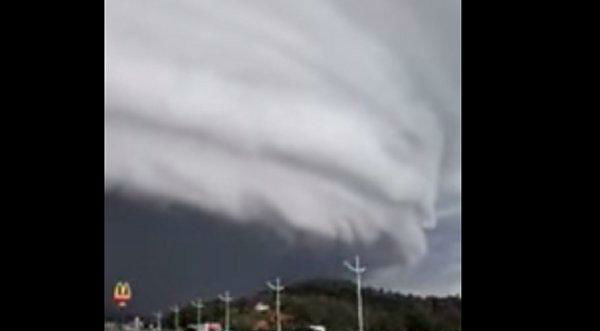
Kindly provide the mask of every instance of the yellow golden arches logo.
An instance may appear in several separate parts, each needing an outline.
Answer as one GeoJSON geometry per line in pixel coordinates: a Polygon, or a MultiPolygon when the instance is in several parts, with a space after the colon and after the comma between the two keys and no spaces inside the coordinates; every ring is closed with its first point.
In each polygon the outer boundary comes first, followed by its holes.
{"type": "Polygon", "coordinates": [[[129,300],[131,300],[132,292],[129,283],[125,282],[117,282],[114,289],[113,299],[120,307],[124,307],[129,300]]]}

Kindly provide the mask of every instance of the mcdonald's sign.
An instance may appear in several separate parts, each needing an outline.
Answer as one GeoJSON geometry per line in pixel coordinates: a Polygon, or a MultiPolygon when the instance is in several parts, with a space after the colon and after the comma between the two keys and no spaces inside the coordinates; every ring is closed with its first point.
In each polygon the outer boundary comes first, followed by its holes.
{"type": "Polygon", "coordinates": [[[130,285],[126,282],[117,282],[114,289],[113,299],[119,307],[124,307],[128,304],[126,303],[131,300],[132,294],[130,285]]]}

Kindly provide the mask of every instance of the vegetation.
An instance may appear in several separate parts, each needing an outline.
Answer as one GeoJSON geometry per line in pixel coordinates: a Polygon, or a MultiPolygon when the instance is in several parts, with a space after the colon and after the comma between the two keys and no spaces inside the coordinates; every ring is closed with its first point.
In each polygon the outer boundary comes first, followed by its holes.
{"type": "MultiPolygon", "coordinates": [[[[397,293],[371,288],[363,288],[365,330],[390,331],[446,331],[461,330],[461,298],[456,296],[440,297],[422,297],[397,293]]],[[[357,326],[356,315],[356,288],[353,282],[341,280],[314,280],[288,286],[282,293],[282,315],[283,329],[294,331],[306,330],[309,325],[324,325],[329,331],[342,330],[355,330],[357,326]]],[[[232,302],[230,308],[232,330],[275,330],[274,294],[266,290],[246,298],[240,298],[232,302]],[[258,301],[270,305],[270,310],[261,313],[253,308],[258,301]]],[[[223,321],[224,307],[222,302],[214,300],[206,303],[202,313],[204,321],[223,321]]],[[[196,322],[196,308],[187,305],[180,313],[180,326],[185,326],[196,322]]],[[[173,326],[173,313],[167,317],[167,325],[173,326]]]]}

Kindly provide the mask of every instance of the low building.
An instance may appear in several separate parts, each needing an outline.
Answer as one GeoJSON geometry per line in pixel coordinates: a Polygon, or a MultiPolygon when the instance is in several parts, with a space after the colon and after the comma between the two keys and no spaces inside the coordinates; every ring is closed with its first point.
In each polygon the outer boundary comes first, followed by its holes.
{"type": "Polygon", "coordinates": [[[270,310],[270,306],[261,302],[257,302],[254,308],[254,309],[259,312],[266,312],[270,310]]]}
{"type": "Polygon", "coordinates": [[[136,331],[143,330],[144,328],[144,324],[140,318],[141,317],[136,316],[132,322],[128,323],[123,325],[123,330],[128,331],[136,331]]]}
{"type": "Polygon", "coordinates": [[[203,330],[200,331],[222,331],[222,327],[221,323],[215,322],[208,322],[203,324],[203,330]]]}
{"type": "Polygon", "coordinates": [[[108,321],[104,323],[104,329],[105,331],[109,331],[118,330],[118,326],[116,322],[112,322],[108,321]]]}

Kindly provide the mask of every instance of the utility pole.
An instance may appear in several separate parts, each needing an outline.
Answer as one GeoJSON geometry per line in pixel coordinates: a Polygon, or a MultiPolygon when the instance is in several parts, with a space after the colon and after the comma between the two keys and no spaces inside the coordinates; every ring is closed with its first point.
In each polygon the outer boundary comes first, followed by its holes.
{"type": "Polygon", "coordinates": [[[356,255],[355,260],[355,266],[344,260],[344,265],[352,272],[356,273],[357,291],[357,304],[358,326],[358,330],[363,331],[363,309],[362,305],[361,284],[361,274],[366,271],[366,267],[360,267],[360,259],[358,255],[356,255]]]}
{"type": "Polygon", "coordinates": [[[125,326],[125,314],[124,312],[125,306],[121,306],[119,309],[120,313],[120,320],[119,330],[123,330],[125,329],[124,324],[125,326]]]}
{"type": "Polygon", "coordinates": [[[161,323],[162,315],[163,314],[159,311],[153,314],[156,316],[157,322],[157,329],[158,331],[162,330],[161,323]]]}
{"type": "Polygon", "coordinates": [[[196,300],[198,301],[193,301],[191,302],[192,306],[196,307],[197,309],[197,331],[201,331],[201,311],[204,306],[202,300],[200,298],[196,300]]]}
{"type": "Polygon", "coordinates": [[[266,283],[268,287],[276,293],[276,313],[277,327],[277,331],[281,331],[282,330],[280,313],[280,292],[286,287],[283,287],[280,283],[280,279],[276,277],[276,283],[274,286],[271,282],[267,281],[266,283]]]}
{"type": "Polygon", "coordinates": [[[231,302],[232,298],[229,293],[229,291],[225,291],[225,292],[224,296],[219,294],[219,299],[225,303],[225,331],[230,331],[229,326],[230,326],[229,307],[229,303],[231,302]]]}
{"type": "Polygon", "coordinates": [[[170,309],[174,312],[174,318],[175,330],[179,330],[179,313],[180,311],[178,306],[176,304],[175,306],[170,309]]]}

